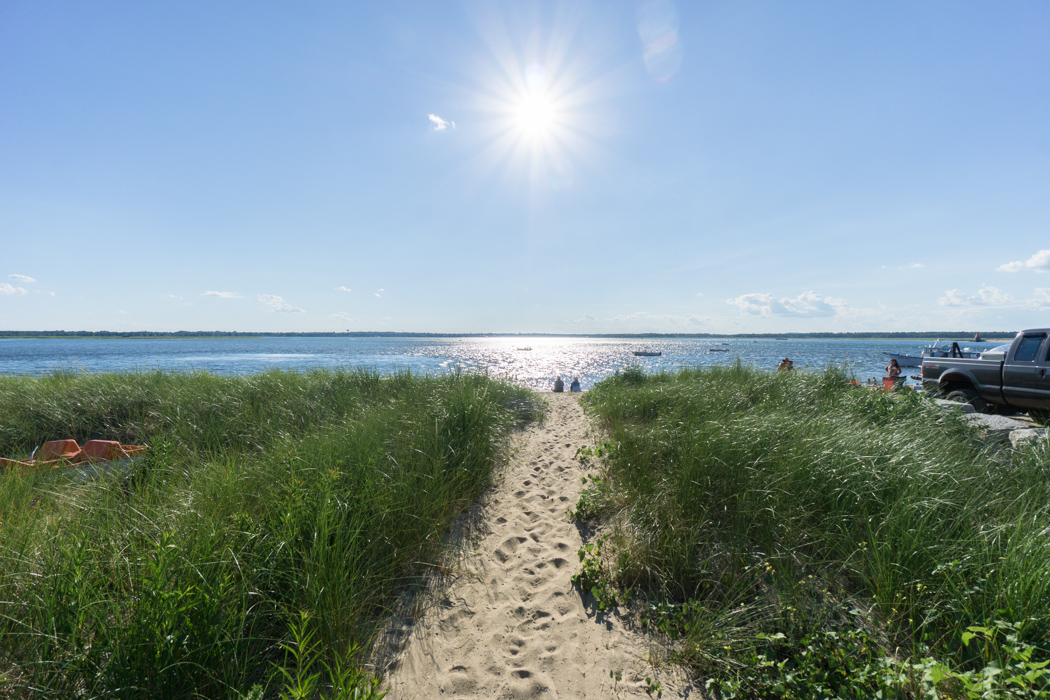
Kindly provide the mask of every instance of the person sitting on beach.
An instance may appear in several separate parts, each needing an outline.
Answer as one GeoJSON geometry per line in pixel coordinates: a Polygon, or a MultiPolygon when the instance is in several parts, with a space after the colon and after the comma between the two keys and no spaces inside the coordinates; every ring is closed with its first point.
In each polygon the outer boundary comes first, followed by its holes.
{"type": "Polygon", "coordinates": [[[793,362],[789,358],[785,357],[778,366],[778,371],[786,371],[793,370],[793,362]]]}
{"type": "Polygon", "coordinates": [[[570,392],[578,393],[582,392],[581,385],[578,377],[575,377],[572,382],[570,386],[570,392]]]}
{"type": "Polygon", "coordinates": [[[562,379],[560,375],[558,375],[554,383],[553,392],[560,393],[564,391],[564,384],[562,379]]]}
{"type": "Polygon", "coordinates": [[[901,373],[901,369],[896,358],[890,360],[890,364],[886,368],[887,375],[892,378],[898,378],[901,373]]]}

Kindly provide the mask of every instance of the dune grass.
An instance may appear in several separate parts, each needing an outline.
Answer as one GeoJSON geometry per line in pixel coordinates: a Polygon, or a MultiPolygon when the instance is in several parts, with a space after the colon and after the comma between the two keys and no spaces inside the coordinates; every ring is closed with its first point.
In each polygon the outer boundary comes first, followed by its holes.
{"type": "Polygon", "coordinates": [[[577,510],[579,516],[603,515],[615,525],[603,548],[615,561],[607,568],[584,551],[586,582],[605,595],[604,585],[642,594],[642,620],[682,639],[680,658],[725,697],[915,697],[939,691],[942,697],[1045,697],[1049,691],[1042,661],[1050,657],[1050,451],[1046,440],[1019,452],[990,440],[956,416],[911,393],[891,394],[850,387],[844,372],[770,374],[739,366],[653,375],[632,369],[603,382],[585,396],[586,405],[609,429],[599,476],[589,482],[577,510]]]}
{"type": "Polygon", "coordinates": [[[151,445],[148,456],[126,473],[87,481],[68,474],[7,473],[0,477],[0,678],[5,692],[14,697],[316,697],[378,697],[366,665],[374,636],[395,592],[437,556],[450,522],[489,484],[510,427],[538,416],[532,392],[478,375],[380,377],[371,371],[315,371],[304,373],[273,371],[241,378],[200,373],[55,374],[43,377],[0,377],[0,455],[26,457],[35,445],[54,438],[106,438],[151,445]]]}

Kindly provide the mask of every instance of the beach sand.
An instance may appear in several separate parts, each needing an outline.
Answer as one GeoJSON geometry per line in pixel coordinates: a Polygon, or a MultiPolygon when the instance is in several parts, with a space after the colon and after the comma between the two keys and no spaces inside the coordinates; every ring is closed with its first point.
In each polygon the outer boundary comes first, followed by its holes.
{"type": "Polygon", "coordinates": [[[392,700],[441,697],[482,698],[600,698],[657,697],[646,692],[646,676],[661,684],[662,698],[703,696],[676,668],[656,665],[665,648],[615,615],[597,612],[571,583],[571,576],[579,570],[580,530],[565,514],[577,501],[585,468],[574,456],[577,448],[594,443],[589,437],[591,427],[574,394],[546,394],[551,406],[545,424],[530,427],[520,438],[505,475],[481,500],[474,512],[471,541],[437,587],[430,604],[404,632],[403,648],[386,670],[386,687],[392,700]]]}

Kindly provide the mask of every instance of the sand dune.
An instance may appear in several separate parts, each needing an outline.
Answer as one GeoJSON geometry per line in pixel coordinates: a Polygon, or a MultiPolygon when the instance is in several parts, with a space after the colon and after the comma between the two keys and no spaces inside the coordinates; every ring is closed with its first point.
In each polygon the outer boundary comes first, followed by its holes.
{"type": "Polygon", "coordinates": [[[616,615],[598,614],[583,601],[569,579],[579,568],[580,532],[565,514],[578,498],[584,468],[573,458],[578,447],[588,444],[588,423],[574,394],[550,394],[550,411],[546,423],[527,430],[503,480],[484,497],[479,510],[481,535],[461,564],[461,571],[410,629],[405,647],[387,670],[387,686],[393,699],[448,697],[479,698],[592,698],[647,697],[645,677],[661,683],[664,698],[700,696],[674,669],[656,667],[650,662],[661,654],[641,632],[627,628],[616,615]]]}

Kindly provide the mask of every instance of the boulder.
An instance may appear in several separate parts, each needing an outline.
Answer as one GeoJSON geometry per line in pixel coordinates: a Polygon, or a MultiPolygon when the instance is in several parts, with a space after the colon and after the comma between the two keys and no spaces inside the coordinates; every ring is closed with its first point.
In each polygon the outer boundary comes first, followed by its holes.
{"type": "Polygon", "coordinates": [[[1026,428],[1028,427],[1014,430],[1009,433],[1009,437],[1012,447],[1019,448],[1029,445],[1041,439],[1045,439],[1048,431],[1048,428],[1026,428]]]}
{"type": "Polygon", "coordinates": [[[960,403],[943,399],[934,399],[934,403],[942,408],[959,410],[963,413],[968,414],[974,413],[973,405],[960,403]]]}
{"type": "Polygon", "coordinates": [[[963,417],[964,421],[983,427],[992,432],[1004,432],[1029,428],[1025,423],[1009,417],[991,414],[986,414],[974,413],[963,417]]]}

